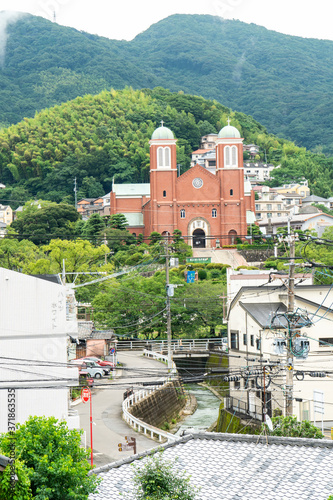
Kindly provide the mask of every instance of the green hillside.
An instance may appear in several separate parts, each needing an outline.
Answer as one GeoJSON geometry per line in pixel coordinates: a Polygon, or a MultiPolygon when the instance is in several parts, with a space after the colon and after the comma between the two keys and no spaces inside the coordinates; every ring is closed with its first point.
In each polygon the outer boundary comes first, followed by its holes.
{"type": "Polygon", "coordinates": [[[27,15],[7,26],[8,37],[4,60],[0,72],[1,124],[7,125],[32,116],[41,109],[90,93],[95,94],[104,89],[123,88],[127,85],[136,88],[160,86],[217,100],[225,105],[251,115],[273,133],[295,141],[298,145],[333,155],[333,133],[332,128],[333,104],[330,97],[333,78],[333,42],[288,36],[271,31],[257,25],[205,15],[174,15],[154,25],[130,42],[111,40],[57,25],[41,18],[27,15]]]}
{"type": "Polygon", "coordinates": [[[313,191],[324,196],[333,195],[333,159],[328,159],[323,155],[317,155],[297,147],[293,143],[267,134],[265,128],[249,116],[233,111],[217,102],[181,93],[176,94],[157,86],[154,90],[135,91],[129,88],[119,91],[104,91],[96,96],[88,95],[42,111],[34,118],[26,119],[0,132],[0,181],[8,186],[0,192],[0,203],[10,203],[14,208],[30,198],[46,199],[58,202],[62,201],[73,203],[73,183],[76,176],[79,189],[78,197],[96,197],[110,191],[113,176],[117,182],[147,182],[149,178],[149,140],[154,129],[158,126],[161,119],[172,129],[177,138],[178,157],[181,173],[189,168],[191,152],[199,146],[200,137],[210,132],[218,132],[227,122],[227,117],[231,117],[232,124],[238,128],[247,143],[257,143],[260,147],[263,160],[266,152],[268,161],[283,165],[277,170],[275,183],[297,180],[304,176],[309,179],[313,191]]]}

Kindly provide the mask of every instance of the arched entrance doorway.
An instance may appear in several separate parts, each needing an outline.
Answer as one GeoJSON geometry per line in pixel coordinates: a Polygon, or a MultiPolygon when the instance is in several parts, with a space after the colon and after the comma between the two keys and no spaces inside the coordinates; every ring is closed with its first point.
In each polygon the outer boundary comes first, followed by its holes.
{"type": "Polygon", "coordinates": [[[237,232],[234,230],[230,230],[228,234],[229,238],[229,242],[227,242],[231,245],[237,244],[236,243],[237,232]]]}
{"type": "Polygon", "coordinates": [[[195,229],[193,232],[193,248],[205,248],[206,246],[206,236],[204,230],[200,229],[195,229]]]}

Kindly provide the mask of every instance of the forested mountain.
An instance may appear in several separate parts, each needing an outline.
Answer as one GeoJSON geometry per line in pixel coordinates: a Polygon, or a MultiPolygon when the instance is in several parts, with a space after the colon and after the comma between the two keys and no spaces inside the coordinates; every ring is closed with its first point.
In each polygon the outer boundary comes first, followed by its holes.
{"type": "Polygon", "coordinates": [[[162,118],[177,138],[177,159],[182,173],[190,167],[191,152],[199,146],[201,136],[211,132],[217,132],[226,124],[229,115],[232,124],[238,128],[247,143],[259,144],[261,157],[281,166],[276,172],[275,185],[289,181],[307,178],[314,193],[326,196],[333,195],[333,160],[297,147],[293,143],[268,134],[263,126],[247,115],[233,111],[217,102],[181,93],[176,94],[157,86],[154,90],[146,89],[136,91],[131,89],[104,91],[94,96],[88,95],[42,111],[33,118],[28,118],[0,132],[0,182],[8,186],[0,191],[0,203],[10,203],[13,208],[32,198],[74,203],[73,184],[75,176],[79,188],[78,197],[96,197],[110,191],[113,177],[117,183],[128,182],[147,182],[149,178],[149,139],[162,118]]]}
{"type": "Polygon", "coordinates": [[[157,23],[130,42],[111,40],[61,26],[38,17],[27,15],[7,25],[7,44],[0,62],[0,80],[1,124],[7,125],[32,116],[39,110],[90,93],[94,94],[106,89],[130,86],[136,88],[161,86],[178,92],[179,90],[217,100],[225,105],[251,115],[267,127],[270,132],[293,140],[299,145],[329,154],[333,154],[333,133],[332,129],[333,103],[331,98],[333,75],[333,42],[288,36],[271,31],[257,25],[205,15],[174,15],[157,23]]]}

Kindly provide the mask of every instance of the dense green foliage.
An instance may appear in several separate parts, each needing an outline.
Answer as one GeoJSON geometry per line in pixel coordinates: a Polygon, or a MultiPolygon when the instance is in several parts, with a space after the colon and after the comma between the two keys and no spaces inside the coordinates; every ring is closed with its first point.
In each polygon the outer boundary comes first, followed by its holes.
{"type": "Polygon", "coordinates": [[[23,238],[27,238],[36,243],[48,243],[53,238],[61,237],[68,238],[75,234],[75,224],[80,217],[74,206],[62,203],[58,204],[52,202],[44,206],[40,206],[33,204],[24,211],[18,214],[18,218],[12,222],[10,229],[23,238]]]}
{"type": "Polygon", "coordinates": [[[173,462],[162,460],[160,453],[148,459],[143,465],[136,467],[135,471],[134,482],[136,490],[136,500],[196,500],[198,489],[190,485],[190,478],[186,476],[186,472],[178,469],[173,462]]]}
{"type": "Polygon", "coordinates": [[[0,132],[0,181],[8,186],[0,192],[0,203],[9,204],[14,208],[33,197],[68,203],[74,203],[73,181],[76,176],[80,196],[86,197],[90,195],[98,196],[111,190],[112,178],[118,183],[149,182],[149,138],[161,119],[172,129],[178,139],[177,146],[177,159],[182,173],[189,168],[191,152],[199,146],[200,137],[204,131],[216,132],[226,124],[229,115],[247,143],[257,143],[260,147],[262,158],[282,166],[275,171],[275,183],[296,180],[305,176],[314,192],[323,196],[333,195],[333,159],[311,153],[287,141],[267,134],[264,128],[250,117],[238,112],[233,112],[219,103],[180,93],[172,93],[162,88],[151,90],[135,91],[128,89],[121,91],[105,91],[95,96],[88,95],[44,111],[11,127],[0,132]]]}
{"type": "MultiPolygon", "coordinates": [[[[221,101],[226,105],[252,115],[272,132],[296,141],[299,145],[333,154],[331,83],[333,75],[332,60],[333,42],[288,36],[251,24],[205,15],[173,15],[152,26],[129,42],[112,40],[67,28],[37,17],[25,16],[7,27],[8,38],[5,55],[0,68],[0,97],[2,104],[2,123],[6,125],[34,115],[36,111],[90,93],[94,94],[111,87],[119,89],[129,85],[135,88],[162,86],[174,91],[182,91],[221,101]]],[[[205,121],[200,130],[208,133],[205,121]]]]}
{"type": "MultiPolygon", "coordinates": [[[[310,266],[314,263],[314,282],[317,284],[333,284],[333,227],[329,227],[323,232],[323,236],[318,240],[314,231],[296,231],[299,235],[299,240],[295,242],[296,270],[299,272],[304,272],[304,263],[310,266]],[[308,239],[311,235],[313,238],[308,239]]],[[[286,271],[285,261],[277,259],[271,258],[264,263],[267,269],[273,268],[286,271]]],[[[289,251],[285,241],[282,241],[279,245],[280,250],[284,252],[284,257],[289,256],[289,251]]],[[[281,234],[287,234],[287,228],[278,228],[281,234]]]]}
{"type": "MultiPolygon", "coordinates": [[[[80,445],[80,432],[76,430],[69,430],[65,422],[58,421],[53,417],[31,417],[23,424],[17,424],[17,430],[13,433],[2,434],[0,438],[0,450],[5,455],[9,455],[14,439],[16,457],[19,461],[18,463],[21,477],[25,477],[25,488],[31,482],[31,492],[35,500],[44,500],[48,499],[59,500],[68,500],[73,499],[86,500],[89,494],[95,492],[99,480],[95,475],[87,476],[90,466],[87,460],[88,454],[80,445]]],[[[25,500],[29,500],[28,491],[25,496],[19,497],[25,500]]],[[[16,498],[11,496],[9,498],[16,498]]]]}
{"type": "MultiPolygon", "coordinates": [[[[269,431],[269,434],[275,436],[292,437],[321,439],[325,437],[320,430],[309,421],[298,421],[296,417],[292,416],[275,416],[277,417],[272,417],[273,431],[269,431]]],[[[262,424],[265,426],[267,424],[262,424]]]]}

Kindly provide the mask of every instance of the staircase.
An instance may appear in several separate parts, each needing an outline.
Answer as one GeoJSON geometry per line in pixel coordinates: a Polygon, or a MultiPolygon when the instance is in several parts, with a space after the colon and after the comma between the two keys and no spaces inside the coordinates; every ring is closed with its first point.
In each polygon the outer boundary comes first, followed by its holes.
{"type": "Polygon", "coordinates": [[[244,257],[240,255],[237,249],[217,249],[215,250],[207,248],[203,248],[199,249],[193,249],[193,257],[207,258],[211,258],[211,263],[218,263],[230,265],[233,269],[239,266],[247,266],[248,264],[244,257]]]}

